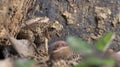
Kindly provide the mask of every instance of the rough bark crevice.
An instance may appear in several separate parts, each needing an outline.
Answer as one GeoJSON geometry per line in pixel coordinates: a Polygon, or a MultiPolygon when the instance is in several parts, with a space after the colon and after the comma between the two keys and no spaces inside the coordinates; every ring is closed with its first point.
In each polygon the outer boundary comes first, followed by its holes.
{"type": "Polygon", "coordinates": [[[1,7],[0,5],[0,21],[1,19],[0,24],[0,38],[2,42],[0,42],[1,45],[2,43],[6,37],[6,34],[9,30],[9,33],[13,36],[14,36],[18,33],[20,29],[20,25],[25,22],[25,19],[28,11],[35,2],[37,0],[1,0],[0,3],[1,7]]]}

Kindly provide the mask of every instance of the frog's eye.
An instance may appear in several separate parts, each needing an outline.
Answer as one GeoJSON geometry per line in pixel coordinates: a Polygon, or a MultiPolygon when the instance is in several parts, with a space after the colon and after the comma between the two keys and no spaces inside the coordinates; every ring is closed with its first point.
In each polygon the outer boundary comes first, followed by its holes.
{"type": "Polygon", "coordinates": [[[61,43],[61,46],[66,46],[66,44],[65,43],[61,43]]]}
{"type": "Polygon", "coordinates": [[[59,48],[67,46],[67,43],[63,41],[58,41],[53,44],[53,49],[51,50],[57,50],[59,48]]]}
{"type": "Polygon", "coordinates": [[[59,43],[59,47],[64,47],[68,45],[65,43],[59,43]]]}

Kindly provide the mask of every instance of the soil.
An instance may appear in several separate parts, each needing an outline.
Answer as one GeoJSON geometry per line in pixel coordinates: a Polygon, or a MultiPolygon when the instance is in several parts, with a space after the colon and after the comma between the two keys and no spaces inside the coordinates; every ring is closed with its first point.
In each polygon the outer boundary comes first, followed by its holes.
{"type": "MultiPolygon", "coordinates": [[[[12,30],[14,32],[9,31],[12,36],[17,38],[18,39],[26,39],[34,43],[38,50],[43,54],[47,55],[43,57],[47,59],[42,61],[45,61],[49,58],[48,51],[44,51],[49,49],[47,48],[45,48],[45,44],[49,44],[47,45],[50,46],[50,44],[56,41],[63,40],[65,41],[68,36],[76,36],[81,38],[89,43],[93,43],[93,45],[96,41],[97,40],[107,32],[114,32],[116,36],[115,37],[115,38],[111,43],[110,49],[111,48],[115,51],[119,51],[120,49],[120,32],[119,34],[120,28],[120,0],[35,0],[30,0],[33,2],[28,1],[29,3],[27,6],[30,8],[25,8],[23,9],[27,9],[23,12],[24,14],[18,10],[22,10],[20,9],[11,9],[12,11],[16,10],[16,13],[10,14],[11,15],[16,15],[13,17],[13,16],[8,17],[8,19],[10,20],[6,21],[10,23],[13,22],[17,22],[12,24],[6,24],[8,25],[8,29],[12,30]],[[11,18],[16,18],[20,20],[13,20],[11,18]],[[38,18],[39,19],[34,22],[33,21],[38,18]],[[19,14],[20,14],[22,15],[16,16],[19,14]],[[34,23],[29,23],[32,21],[34,23]],[[9,22],[11,19],[12,21],[9,22]]],[[[6,34],[4,34],[7,30],[4,29],[4,24],[2,28],[2,25],[0,30],[2,31],[0,34],[1,39],[0,44],[0,57],[1,59],[5,58],[2,51],[3,51],[7,48],[9,54],[14,56],[18,55],[17,52],[9,43],[9,45],[5,42],[8,42],[8,39],[6,39],[6,34]]],[[[59,62],[64,64],[64,61],[61,61],[59,62]]],[[[0,17],[1,20],[3,18],[1,17],[0,17]]],[[[63,66],[63,67],[67,67],[65,66],[63,66]]]]}
{"type": "MultiPolygon", "coordinates": [[[[116,34],[116,38],[113,41],[111,45],[111,48],[115,49],[117,52],[120,48],[119,47],[120,37],[120,32],[119,34],[120,29],[119,25],[120,26],[119,22],[120,22],[120,18],[118,16],[119,15],[120,7],[120,1],[118,0],[113,0],[115,1],[109,0],[83,0],[50,0],[52,1],[45,0],[38,0],[37,3],[31,11],[30,13],[34,13],[34,16],[47,16],[50,20],[54,21],[58,21],[59,23],[63,25],[63,29],[60,31],[56,33],[52,34],[49,40],[49,43],[56,42],[54,41],[60,40],[64,40],[70,35],[77,36],[81,38],[86,41],[90,42],[94,42],[95,41],[105,33],[108,32],[114,32],[116,34]],[[116,19],[118,19],[115,21],[113,20],[116,19]],[[57,35],[58,34],[60,35],[57,35]]],[[[31,18],[31,15],[30,16],[31,18]]]]}

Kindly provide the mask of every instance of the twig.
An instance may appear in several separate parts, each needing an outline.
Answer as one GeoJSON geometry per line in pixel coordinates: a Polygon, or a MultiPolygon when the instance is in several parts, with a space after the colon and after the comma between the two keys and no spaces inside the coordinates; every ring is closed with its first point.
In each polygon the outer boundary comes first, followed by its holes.
{"type": "Polygon", "coordinates": [[[45,17],[37,17],[37,18],[26,21],[26,23],[23,23],[21,26],[21,28],[28,26],[32,24],[39,23],[39,22],[43,22],[45,23],[49,21],[49,18],[45,17]],[[36,21],[40,21],[38,22],[36,21]]]}
{"type": "Polygon", "coordinates": [[[45,50],[48,54],[48,40],[45,36],[45,50]]]}

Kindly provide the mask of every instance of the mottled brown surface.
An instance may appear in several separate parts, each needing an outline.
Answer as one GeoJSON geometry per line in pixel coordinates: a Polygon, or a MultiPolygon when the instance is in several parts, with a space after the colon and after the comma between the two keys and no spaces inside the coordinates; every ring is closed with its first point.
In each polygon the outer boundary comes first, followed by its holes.
{"type": "Polygon", "coordinates": [[[1,42],[0,40],[0,45],[2,45],[2,39],[6,38],[7,31],[8,32],[12,35],[15,36],[17,36],[15,35],[19,32],[21,24],[25,22],[27,12],[28,12],[32,5],[33,4],[35,3],[35,0],[21,0],[17,1],[13,0],[5,0],[7,1],[1,0],[0,3],[1,6],[0,7],[1,8],[0,11],[0,21],[1,19],[0,24],[0,36],[1,42]]]}
{"type": "Polygon", "coordinates": [[[34,15],[37,16],[46,16],[50,18],[50,20],[54,21],[58,21],[59,23],[63,25],[63,29],[57,33],[52,34],[50,40],[49,38],[49,43],[51,43],[58,40],[65,40],[67,36],[71,35],[80,37],[81,38],[86,41],[90,42],[94,42],[95,41],[100,37],[106,32],[113,32],[117,35],[116,36],[111,45],[112,48],[117,51],[120,49],[119,47],[120,45],[120,32],[119,34],[120,28],[120,22],[118,18],[120,17],[118,17],[120,10],[120,1],[118,0],[85,0],[52,0],[51,1],[47,0],[38,0],[36,6],[34,7],[38,7],[35,10],[31,11],[31,13],[34,12],[34,15]],[[117,47],[119,48],[116,48],[117,47]]]}
{"type": "MultiPolygon", "coordinates": [[[[106,32],[114,32],[116,35],[115,39],[112,41],[111,46],[115,51],[119,51],[120,49],[120,4],[120,0],[17,0],[5,0],[7,1],[1,0],[0,3],[0,45],[8,45],[7,37],[6,36],[7,32],[18,39],[26,39],[33,43],[35,43],[35,47],[38,51],[38,54],[36,54],[34,59],[38,62],[42,62],[40,61],[41,59],[44,61],[43,66],[47,64],[44,63],[48,60],[49,57],[48,52],[48,45],[56,41],[61,40],[66,40],[67,37],[71,35],[80,37],[81,38],[89,43],[93,43],[106,32]],[[37,18],[40,20],[38,20],[33,23],[31,23],[31,19],[33,19],[32,21],[37,18]]],[[[62,60],[61,60],[52,65],[54,66],[53,67],[56,65],[60,65],[63,64],[63,67],[66,67],[66,62],[62,60]]],[[[56,61],[49,61],[51,62],[50,65],[56,61]]]]}

